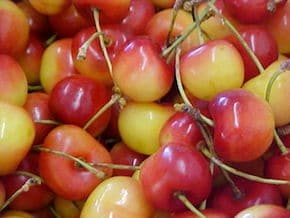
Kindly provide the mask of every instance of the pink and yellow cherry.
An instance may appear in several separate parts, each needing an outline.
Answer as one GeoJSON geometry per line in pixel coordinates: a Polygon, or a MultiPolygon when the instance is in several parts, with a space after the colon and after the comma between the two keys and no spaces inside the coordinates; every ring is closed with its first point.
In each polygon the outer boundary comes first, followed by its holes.
{"type": "Polygon", "coordinates": [[[263,0],[250,0],[252,1],[238,0],[234,1],[230,0],[224,0],[224,3],[226,7],[233,17],[239,22],[245,24],[250,24],[261,23],[267,19],[271,19],[270,17],[284,5],[284,4],[288,1],[284,0],[281,2],[279,2],[279,6],[278,8],[275,1],[263,0]]]}
{"type": "Polygon", "coordinates": [[[24,103],[26,99],[28,90],[27,77],[26,79],[25,73],[21,67],[15,59],[8,55],[2,54],[0,54],[0,78],[1,76],[0,85],[0,100],[3,101],[20,106],[22,106],[24,103]]]}
{"type": "Polygon", "coordinates": [[[65,37],[72,37],[80,31],[81,31],[81,29],[89,27],[91,25],[84,17],[83,18],[72,3],[70,6],[60,13],[53,15],[48,16],[48,20],[51,27],[52,31],[60,37],[64,38],[65,37]]]}
{"type": "Polygon", "coordinates": [[[30,33],[34,34],[40,37],[46,37],[50,32],[50,26],[48,20],[48,16],[40,13],[36,10],[34,8],[29,2],[29,0],[22,0],[24,1],[19,1],[17,2],[17,6],[23,11],[26,16],[28,20],[30,33]]]}
{"type": "Polygon", "coordinates": [[[267,28],[271,33],[275,39],[278,45],[279,51],[280,53],[285,54],[289,54],[290,52],[290,44],[289,37],[286,36],[290,33],[290,2],[286,0],[286,5],[280,9],[269,19],[265,22],[265,24],[267,28]]]}
{"type": "MultiPolygon", "coordinates": [[[[271,106],[275,119],[275,126],[282,126],[288,124],[290,121],[290,103],[288,100],[290,97],[290,71],[285,71],[280,75],[276,78],[271,89],[269,99],[269,103],[271,106]]],[[[280,66],[285,60],[283,57],[282,59],[275,61],[265,69],[265,70],[262,74],[255,77],[247,81],[242,87],[250,91],[261,98],[265,99],[266,95],[266,90],[270,80],[277,71],[280,71],[280,66]]]]}
{"type": "Polygon", "coordinates": [[[46,120],[50,120],[52,121],[56,119],[54,117],[48,106],[49,96],[47,93],[39,92],[32,92],[27,95],[26,101],[24,105],[23,106],[25,110],[29,113],[35,125],[35,135],[33,143],[35,145],[41,144],[46,136],[55,126],[54,124],[39,123],[36,121],[46,120]]]}
{"type": "Polygon", "coordinates": [[[237,214],[236,213],[235,218],[247,218],[251,217],[268,218],[277,217],[282,218],[286,218],[290,217],[290,211],[287,209],[285,207],[272,204],[262,204],[258,205],[255,205],[247,208],[241,211],[237,214]]]}
{"type": "MultiPolygon", "coordinates": [[[[148,22],[145,28],[145,32],[149,37],[153,41],[158,44],[162,49],[168,46],[167,44],[172,42],[168,42],[167,37],[170,30],[173,12],[173,8],[168,8],[155,13],[148,22]]],[[[188,13],[182,10],[179,10],[170,36],[170,41],[183,34],[192,24],[192,16],[188,13]]],[[[195,46],[199,45],[198,35],[196,31],[193,31],[180,45],[182,52],[184,52],[195,46]]]]}
{"type": "Polygon", "coordinates": [[[15,57],[16,56],[25,49],[27,43],[29,38],[29,25],[28,20],[25,14],[13,1],[8,0],[4,0],[0,2],[0,19],[2,23],[0,27],[0,54],[6,54],[11,55],[15,57]]]}
{"type": "Polygon", "coordinates": [[[65,199],[59,196],[57,196],[54,198],[53,205],[55,210],[57,214],[63,218],[79,218],[84,201],[73,201],[65,199]]]}
{"type": "Polygon", "coordinates": [[[46,93],[50,93],[56,83],[62,79],[66,77],[71,75],[78,74],[78,72],[75,68],[71,52],[72,46],[72,38],[61,38],[63,39],[56,40],[45,49],[42,57],[40,69],[40,81],[46,93]]]}
{"type": "Polygon", "coordinates": [[[121,217],[132,218],[140,217],[145,218],[151,218],[154,210],[144,195],[144,191],[138,181],[130,177],[120,176],[115,176],[107,179],[96,187],[91,193],[87,199],[85,203],[81,212],[80,218],[89,218],[93,217],[106,218],[112,216],[116,218],[123,218],[121,217]]]}
{"type": "MultiPolygon", "coordinates": [[[[13,201],[9,203],[9,208],[11,209],[29,211],[35,211],[47,207],[51,203],[55,196],[53,192],[44,184],[32,185],[27,191],[23,192],[16,197],[13,201]]],[[[10,175],[3,176],[2,179],[6,192],[7,199],[11,197],[17,190],[19,190],[30,177],[25,175],[13,174],[8,174],[10,175]]],[[[27,172],[35,175],[39,175],[38,169],[38,165],[39,153],[29,152],[17,167],[17,171],[27,172]]]]}
{"type": "MultiPolygon", "coordinates": [[[[289,151],[287,154],[274,154],[269,158],[265,161],[265,176],[268,178],[286,180],[290,180],[290,163],[289,161],[290,155],[289,151]]],[[[290,198],[290,185],[280,185],[278,186],[282,194],[286,199],[290,198]]]]}
{"type": "Polygon", "coordinates": [[[173,106],[164,105],[156,103],[144,103],[130,102],[121,110],[118,121],[118,124],[120,135],[123,141],[128,147],[137,152],[148,155],[152,154],[160,148],[159,137],[160,131],[163,126],[167,120],[174,112],[173,106]]]}
{"type": "Polygon", "coordinates": [[[140,35],[145,34],[145,30],[144,26],[146,26],[148,22],[155,13],[155,9],[153,4],[151,0],[131,0],[129,10],[127,16],[122,20],[121,25],[125,30],[130,32],[132,34],[136,35],[140,35]]]}
{"type": "Polygon", "coordinates": [[[241,191],[241,196],[237,196],[233,191],[231,186],[227,183],[223,185],[216,188],[212,193],[210,198],[208,202],[208,207],[224,211],[231,217],[233,217],[239,212],[249,207],[260,204],[273,204],[281,206],[283,205],[282,197],[277,186],[276,185],[256,182],[246,179],[236,178],[234,181],[235,186],[241,191]]]}
{"type": "MultiPolygon", "coordinates": [[[[249,25],[239,29],[240,34],[253,52],[264,68],[268,66],[273,62],[278,59],[278,49],[277,42],[269,31],[264,27],[260,25],[249,25]]],[[[244,82],[256,76],[260,73],[255,63],[249,54],[244,47],[236,37],[232,34],[224,38],[233,44],[237,48],[241,55],[243,59],[245,70],[245,75],[244,82]]]]}
{"type": "Polygon", "coordinates": [[[266,152],[272,143],[275,124],[274,121],[274,116],[270,106],[267,102],[249,91],[244,89],[233,89],[231,90],[221,92],[214,97],[209,104],[209,109],[214,122],[214,144],[215,150],[219,157],[225,160],[235,162],[242,162],[254,160],[260,157],[266,152]]]}
{"type": "Polygon", "coordinates": [[[191,146],[195,146],[202,138],[202,136],[199,128],[195,122],[193,117],[187,113],[183,112],[176,112],[168,119],[160,131],[159,139],[160,141],[160,146],[163,146],[169,143],[183,143],[191,146]]]}
{"type": "MultiPolygon", "coordinates": [[[[93,173],[96,171],[89,170],[71,159],[60,156],[60,155],[42,151],[39,158],[39,172],[45,183],[55,194],[68,200],[85,200],[95,187],[103,181],[103,176],[108,179],[112,174],[112,169],[99,167],[95,167],[99,172],[102,171],[102,175],[93,173]]],[[[103,145],[92,136],[80,127],[73,125],[62,125],[53,129],[46,137],[43,144],[43,148],[64,153],[80,159],[90,164],[105,163],[112,163],[111,158],[109,153],[103,145]]]]}
{"type": "Polygon", "coordinates": [[[113,61],[113,79],[116,84],[124,95],[135,101],[142,102],[152,102],[160,99],[168,93],[171,88],[174,78],[173,70],[160,55],[160,49],[152,40],[140,36],[128,41],[124,46],[124,48],[118,53],[113,61]]]}
{"type": "Polygon", "coordinates": [[[36,10],[40,13],[46,15],[52,15],[60,13],[70,6],[72,4],[72,0],[29,0],[29,2],[35,10],[36,10]]]}
{"type": "Polygon", "coordinates": [[[244,79],[244,67],[242,57],[236,48],[230,43],[224,40],[213,40],[206,43],[197,48],[192,49],[181,56],[180,63],[181,80],[184,86],[188,91],[192,95],[203,100],[210,100],[218,93],[222,91],[241,87],[244,79]]]}
{"type": "MultiPolygon", "coordinates": [[[[134,151],[127,146],[127,145],[122,142],[118,142],[111,148],[110,153],[112,160],[113,164],[118,164],[130,166],[139,166],[148,156],[134,151]]],[[[134,172],[134,170],[114,169],[113,172],[113,176],[132,176],[134,172]]]]}
{"type": "Polygon", "coordinates": [[[124,17],[128,14],[131,0],[112,0],[108,1],[98,0],[72,0],[73,3],[77,9],[85,18],[89,20],[93,20],[93,10],[98,10],[100,13],[100,22],[103,23],[120,23],[124,17]]]}
{"type": "MultiPolygon", "coordinates": [[[[96,81],[86,77],[82,75],[74,75],[63,79],[56,84],[51,91],[48,103],[50,110],[57,120],[63,123],[68,124],[73,124],[81,127],[85,127],[86,123],[110,100],[110,91],[102,84],[96,81]]],[[[104,131],[108,124],[110,120],[111,112],[111,107],[105,111],[89,126],[85,129],[93,136],[97,136],[104,131]]]]}
{"type": "MultiPolygon", "coordinates": [[[[96,27],[89,27],[81,30],[73,37],[72,48],[72,52],[73,62],[75,67],[80,73],[106,85],[110,87],[113,83],[107,63],[100,45],[99,39],[97,38],[92,41],[89,45],[85,55],[84,59],[78,57],[80,48],[96,31],[96,27]]],[[[119,25],[108,24],[102,26],[102,30],[107,41],[107,47],[106,47],[110,60],[113,61],[117,52],[123,45],[131,36],[123,31],[122,27],[119,25]]]]}
{"type": "Polygon", "coordinates": [[[274,121],[274,116],[269,104],[264,100],[245,89],[240,88],[221,92],[214,97],[209,104],[209,109],[214,122],[214,144],[215,150],[219,157],[227,161],[242,162],[254,160],[262,156],[268,149],[272,143],[275,124],[274,121]]]}
{"type": "Polygon", "coordinates": [[[208,162],[202,154],[194,147],[180,143],[170,143],[162,147],[161,147],[153,154],[143,162],[141,166],[139,180],[146,197],[153,206],[154,208],[171,212],[180,212],[186,210],[184,203],[179,199],[178,195],[183,195],[195,206],[199,205],[202,201],[208,198],[212,187],[212,175],[211,175],[208,162]]]}
{"type": "Polygon", "coordinates": [[[38,36],[31,34],[30,35],[29,40],[26,49],[20,54],[19,55],[16,60],[22,68],[25,73],[27,80],[28,84],[33,85],[38,85],[40,82],[40,72],[39,74],[40,69],[42,56],[45,49],[43,42],[42,42],[38,36]]]}
{"type": "Polygon", "coordinates": [[[6,175],[14,172],[19,164],[24,158],[29,151],[33,142],[35,134],[35,129],[34,124],[29,114],[25,110],[25,109],[19,106],[11,104],[6,102],[0,101],[0,126],[1,130],[0,147],[1,158],[0,161],[0,175],[6,175]]]}

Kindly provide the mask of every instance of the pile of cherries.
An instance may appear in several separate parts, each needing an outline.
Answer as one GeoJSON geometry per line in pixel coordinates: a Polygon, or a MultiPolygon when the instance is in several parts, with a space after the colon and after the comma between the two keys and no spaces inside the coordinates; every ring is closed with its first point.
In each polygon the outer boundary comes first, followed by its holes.
{"type": "Polygon", "coordinates": [[[290,0],[108,0],[0,0],[0,218],[138,218],[231,218],[267,217],[290,218],[290,63],[288,59],[290,52],[290,0]]]}

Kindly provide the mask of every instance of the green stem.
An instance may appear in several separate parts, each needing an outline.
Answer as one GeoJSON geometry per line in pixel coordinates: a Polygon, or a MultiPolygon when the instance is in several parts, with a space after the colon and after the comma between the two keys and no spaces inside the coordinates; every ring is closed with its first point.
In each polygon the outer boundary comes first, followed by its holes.
{"type": "Polygon", "coordinates": [[[141,168],[141,166],[125,165],[118,164],[104,163],[94,163],[89,165],[96,167],[101,167],[113,169],[124,170],[132,170],[132,171],[136,170],[140,170],[141,168]]]}
{"type": "Polygon", "coordinates": [[[257,57],[249,46],[244,39],[236,29],[229,21],[229,20],[222,15],[222,14],[216,7],[213,3],[209,1],[208,4],[211,9],[219,16],[232,32],[237,38],[246,50],[249,55],[256,65],[260,73],[262,73],[264,72],[264,68],[257,57]]]}
{"type": "Polygon", "coordinates": [[[193,12],[195,20],[197,26],[197,30],[199,42],[201,45],[204,44],[205,41],[203,36],[203,32],[200,25],[201,25],[200,18],[199,18],[197,6],[194,5],[193,8],[193,12]]]}
{"type": "Polygon", "coordinates": [[[86,130],[89,128],[92,123],[96,120],[107,110],[121,98],[121,95],[119,94],[113,94],[109,102],[108,102],[99,110],[98,111],[84,126],[83,129],[86,130]]]}
{"type": "Polygon", "coordinates": [[[42,124],[57,125],[61,125],[63,124],[59,122],[54,120],[34,120],[35,123],[42,124]]]}
{"type": "Polygon", "coordinates": [[[253,181],[269,184],[282,185],[290,185],[290,180],[283,180],[269,179],[260,177],[245,173],[229,166],[225,164],[221,161],[212,155],[208,150],[208,149],[203,146],[201,147],[200,148],[201,152],[208,158],[217,165],[223,169],[233,174],[234,175],[247,179],[253,181]]]}
{"type": "Polygon", "coordinates": [[[28,85],[28,92],[42,91],[43,90],[43,86],[39,85],[28,85]]]}
{"type": "Polygon", "coordinates": [[[192,212],[198,217],[201,218],[206,218],[206,216],[204,215],[193,205],[192,204],[185,195],[180,192],[176,191],[174,195],[182,202],[183,202],[184,205],[192,212]]]}
{"type": "Polygon", "coordinates": [[[53,154],[66,158],[75,162],[80,166],[84,168],[101,179],[105,179],[106,178],[106,174],[104,172],[93,167],[91,165],[84,161],[71,155],[64,153],[60,151],[50,149],[39,146],[35,146],[34,145],[33,150],[50,153],[53,154]]]}

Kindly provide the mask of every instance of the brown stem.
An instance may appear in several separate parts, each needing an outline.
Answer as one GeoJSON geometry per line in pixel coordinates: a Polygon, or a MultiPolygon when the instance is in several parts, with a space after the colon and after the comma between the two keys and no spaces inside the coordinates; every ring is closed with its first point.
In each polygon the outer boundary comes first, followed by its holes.
{"type": "Polygon", "coordinates": [[[186,207],[198,217],[201,218],[206,218],[206,216],[201,213],[188,199],[182,192],[177,191],[177,192],[174,193],[174,196],[180,200],[186,207]]]}
{"type": "Polygon", "coordinates": [[[118,164],[104,163],[93,163],[89,165],[96,167],[101,167],[113,169],[126,170],[131,170],[133,171],[142,169],[141,168],[141,166],[125,165],[118,164]]]}
{"type": "Polygon", "coordinates": [[[56,125],[62,125],[62,123],[54,120],[34,120],[35,123],[43,124],[56,125]]]}
{"type": "Polygon", "coordinates": [[[93,167],[88,163],[80,159],[68,154],[64,153],[60,151],[50,149],[39,146],[34,146],[33,149],[34,150],[38,151],[51,153],[68,159],[75,162],[80,166],[84,168],[101,179],[105,179],[106,178],[106,174],[104,172],[93,167]]]}

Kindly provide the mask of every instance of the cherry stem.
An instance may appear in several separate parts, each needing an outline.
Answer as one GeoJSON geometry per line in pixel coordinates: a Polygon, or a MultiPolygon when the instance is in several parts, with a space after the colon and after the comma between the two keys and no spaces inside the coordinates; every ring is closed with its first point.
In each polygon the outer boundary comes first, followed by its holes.
{"type": "Polygon", "coordinates": [[[131,170],[133,171],[142,169],[141,168],[141,166],[126,165],[118,164],[102,163],[93,163],[89,165],[96,167],[101,167],[113,169],[126,170],[131,170]]]}
{"type": "Polygon", "coordinates": [[[43,86],[39,85],[28,85],[28,92],[41,91],[43,90],[43,86]]]}
{"type": "Polygon", "coordinates": [[[37,181],[38,181],[39,184],[44,183],[43,179],[40,177],[30,172],[17,170],[18,171],[13,172],[15,173],[13,174],[20,175],[28,177],[33,178],[37,181]]]}
{"type": "Polygon", "coordinates": [[[83,60],[87,58],[86,57],[87,51],[91,43],[97,38],[101,35],[103,35],[103,33],[99,32],[95,32],[95,33],[91,35],[89,39],[80,47],[76,58],[79,60],[83,60]]]}
{"type": "Polygon", "coordinates": [[[35,146],[34,145],[33,150],[50,153],[66,158],[75,162],[80,166],[84,168],[101,179],[105,179],[106,178],[106,174],[102,171],[95,168],[91,166],[92,165],[80,159],[68,154],[64,153],[60,151],[50,149],[39,146],[35,146]]]}
{"type": "Polygon", "coordinates": [[[56,40],[57,36],[57,34],[55,34],[53,35],[45,41],[45,46],[49,46],[51,44],[56,40]]]}
{"type": "Polygon", "coordinates": [[[198,14],[198,10],[196,5],[195,4],[191,7],[193,7],[193,16],[194,16],[197,27],[197,31],[199,42],[200,44],[204,44],[205,41],[203,36],[203,32],[200,25],[201,25],[201,22],[198,14]]]}
{"type": "Polygon", "coordinates": [[[25,192],[29,191],[30,187],[37,185],[40,185],[42,182],[42,180],[37,176],[31,173],[29,174],[32,175],[19,189],[8,198],[0,208],[0,212],[4,209],[14,200],[21,194],[24,192],[25,192]]]}
{"type": "Polygon", "coordinates": [[[227,18],[222,15],[222,14],[216,7],[213,3],[209,1],[208,4],[211,9],[216,13],[227,26],[231,31],[237,38],[246,50],[249,55],[257,67],[260,73],[262,73],[264,72],[264,68],[259,60],[252,50],[249,46],[244,39],[236,29],[227,18]]]}
{"type": "Polygon", "coordinates": [[[178,198],[186,207],[198,217],[201,218],[206,218],[206,216],[201,213],[188,199],[182,192],[177,191],[177,192],[174,193],[174,196],[178,198]]]}
{"type": "Polygon", "coordinates": [[[92,118],[90,118],[88,122],[84,125],[83,129],[86,130],[90,127],[92,123],[96,120],[107,110],[121,98],[121,95],[119,94],[113,94],[109,102],[108,102],[99,110],[98,111],[92,118]]]}
{"type": "MultiPolygon", "coordinates": [[[[112,71],[112,64],[109,56],[108,53],[105,42],[103,33],[99,35],[99,40],[101,48],[107,64],[111,78],[113,78],[112,71]]],[[[99,10],[97,8],[93,8],[93,14],[96,27],[97,31],[97,32],[102,33],[102,30],[100,24],[99,14],[99,10]]]]}
{"type": "Polygon", "coordinates": [[[62,123],[54,120],[34,120],[35,123],[42,124],[57,125],[62,125],[62,123]]]}
{"type": "MultiPolygon", "coordinates": [[[[181,81],[180,68],[180,56],[181,50],[178,46],[176,49],[175,67],[175,74],[178,90],[185,104],[188,105],[196,111],[199,109],[194,108],[191,103],[187,97],[185,92],[181,81]]],[[[213,121],[200,113],[199,114],[200,118],[202,121],[210,126],[214,126],[214,125],[213,121]]]]}
{"type": "MultiPolygon", "coordinates": [[[[164,57],[171,53],[172,51],[173,50],[189,36],[192,32],[192,31],[196,29],[197,25],[195,22],[193,22],[187,31],[186,31],[171,44],[170,46],[163,50],[162,55],[164,57]]],[[[201,12],[200,20],[203,20],[207,15],[211,8],[207,7],[201,12]]]]}
{"type": "Polygon", "coordinates": [[[290,180],[285,180],[269,179],[260,177],[246,173],[243,172],[229,166],[225,164],[221,161],[212,155],[209,151],[205,146],[201,146],[200,149],[203,154],[213,162],[220,167],[225,170],[237,176],[253,181],[269,184],[282,185],[290,185],[290,180]]]}
{"type": "Polygon", "coordinates": [[[49,208],[49,209],[53,215],[54,217],[55,218],[62,218],[55,209],[56,208],[50,207],[49,208]]]}
{"type": "MultiPolygon", "coordinates": [[[[282,65],[281,68],[283,68],[279,70],[274,73],[271,77],[266,87],[265,98],[265,99],[269,104],[270,100],[270,97],[273,85],[277,78],[284,72],[285,72],[285,69],[284,70],[282,65]]],[[[280,138],[278,133],[276,129],[274,129],[274,138],[278,147],[283,155],[287,154],[288,152],[288,150],[280,138]]],[[[285,68],[286,67],[287,63],[285,64],[285,68]]]]}

